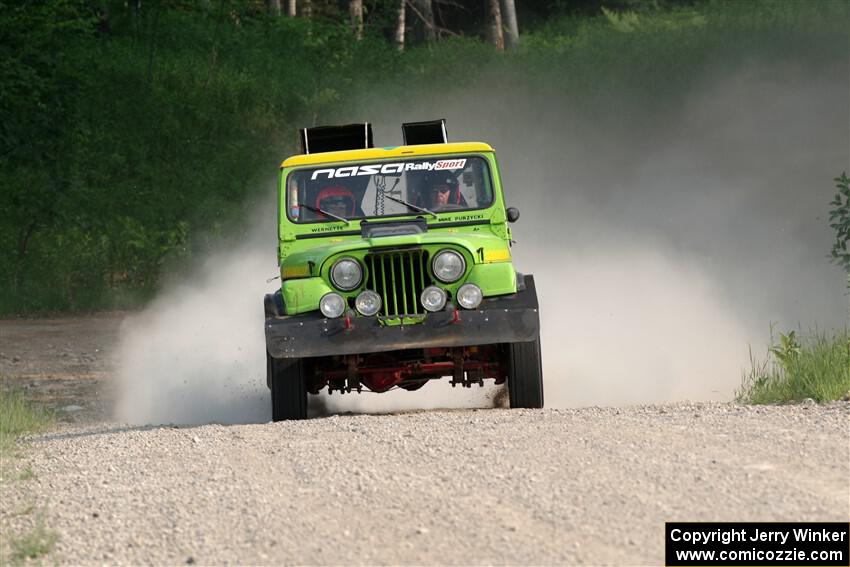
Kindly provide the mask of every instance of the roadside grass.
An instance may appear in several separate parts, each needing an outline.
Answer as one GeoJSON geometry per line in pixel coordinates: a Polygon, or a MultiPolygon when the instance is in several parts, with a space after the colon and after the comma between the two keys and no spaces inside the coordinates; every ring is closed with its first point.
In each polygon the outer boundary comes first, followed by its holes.
{"type": "Polygon", "coordinates": [[[736,392],[736,399],[741,402],[759,404],[797,402],[812,399],[820,403],[842,399],[850,395],[850,328],[831,335],[817,331],[802,337],[794,331],[779,334],[779,338],[772,336],[766,359],[758,360],[750,353],[751,367],[744,374],[740,388],[736,392]]]}
{"type": "Polygon", "coordinates": [[[37,478],[34,471],[31,466],[32,465],[27,464],[24,468],[19,474],[17,478],[18,481],[26,481],[31,480],[37,478]]]}
{"type": "MultiPolygon", "coordinates": [[[[15,440],[23,434],[45,431],[54,424],[54,415],[44,408],[26,401],[22,393],[3,383],[0,387],[0,462],[2,466],[0,477],[3,481],[26,481],[35,478],[35,473],[30,465],[25,465],[16,476],[9,476],[10,461],[15,455],[15,440]]],[[[35,513],[35,524],[29,531],[19,536],[13,533],[4,533],[0,536],[4,541],[4,548],[0,554],[0,564],[18,565],[41,558],[52,551],[58,538],[56,533],[46,528],[43,511],[38,511],[32,503],[11,516],[28,516],[35,513]]]]}
{"type": "Polygon", "coordinates": [[[21,393],[15,390],[0,387],[0,452],[4,457],[13,449],[15,441],[21,434],[43,431],[50,427],[54,420],[53,414],[47,410],[26,401],[21,393]]]}
{"type": "Polygon", "coordinates": [[[12,539],[11,544],[10,563],[14,565],[22,564],[29,560],[34,560],[42,557],[48,554],[53,550],[58,539],[58,535],[45,527],[44,521],[43,517],[39,516],[33,529],[21,537],[12,539]]]}

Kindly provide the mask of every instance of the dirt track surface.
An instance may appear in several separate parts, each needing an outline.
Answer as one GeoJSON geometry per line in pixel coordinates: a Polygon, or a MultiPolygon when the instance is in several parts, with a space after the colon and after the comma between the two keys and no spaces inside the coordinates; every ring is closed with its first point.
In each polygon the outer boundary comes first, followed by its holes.
{"type": "Polygon", "coordinates": [[[111,414],[111,393],[110,372],[113,366],[113,352],[125,313],[115,312],[76,317],[35,319],[0,320],[0,377],[3,387],[12,387],[23,392],[29,399],[56,411],[63,422],[86,422],[103,419],[111,414]]]}
{"type": "MultiPolygon", "coordinates": [[[[34,438],[18,460],[5,460],[0,485],[2,534],[19,533],[34,522],[34,515],[19,513],[31,506],[43,511],[46,526],[60,535],[48,563],[77,564],[353,564],[662,564],[664,520],[848,520],[850,509],[850,403],[772,407],[683,403],[661,406],[523,411],[494,409],[419,412],[390,415],[346,415],[275,424],[185,427],[132,427],[75,417],[55,432],[34,438]],[[33,478],[16,481],[30,467],[33,478]]],[[[51,384],[53,371],[71,383],[75,370],[62,374],[61,368],[11,376],[26,383],[51,384]]],[[[85,392],[102,392],[105,378],[89,368],[79,380],[85,392]]],[[[81,361],[73,338],[65,345],[72,361],[81,361]]],[[[1,349],[7,357],[19,356],[8,351],[14,340],[6,340],[1,349]]]]}

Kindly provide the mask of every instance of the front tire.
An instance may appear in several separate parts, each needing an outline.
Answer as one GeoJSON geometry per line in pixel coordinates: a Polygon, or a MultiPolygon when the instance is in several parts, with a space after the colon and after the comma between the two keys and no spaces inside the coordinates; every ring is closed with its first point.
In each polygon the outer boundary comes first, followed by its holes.
{"type": "Polygon", "coordinates": [[[307,419],[307,396],[305,362],[301,359],[274,359],[267,351],[267,378],[271,391],[272,419],[274,421],[307,419]]]}
{"type": "Polygon", "coordinates": [[[510,408],[531,408],[535,409],[542,408],[544,404],[540,341],[539,338],[531,342],[525,342],[511,343],[507,345],[508,376],[507,381],[510,404],[510,408]]]}

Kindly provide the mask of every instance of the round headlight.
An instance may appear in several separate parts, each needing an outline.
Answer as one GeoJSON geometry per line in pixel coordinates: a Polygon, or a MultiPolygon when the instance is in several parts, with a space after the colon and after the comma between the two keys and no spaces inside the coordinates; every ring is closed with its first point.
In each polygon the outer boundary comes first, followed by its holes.
{"type": "Polygon", "coordinates": [[[337,261],[331,269],[330,276],[333,284],[338,288],[345,291],[349,291],[354,289],[362,282],[362,270],[358,262],[349,258],[344,258],[337,261]]]}
{"type": "Polygon", "coordinates": [[[445,291],[435,286],[429,286],[421,294],[420,299],[423,306],[428,312],[435,312],[441,310],[445,306],[447,298],[445,291]]]}
{"type": "Polygon", "coordinates": [[[324,295],[320,300],[320,309],[323,315],[328,318],[335,318],[339,317],[344,313],[346,306],[345,300],[341,295],[331,292],[324,295]]]}
{"type": "Polygon", "coordinates": [[[432,265],[433,271],[436,278],[445,283],[453,283],[462,277],[465,271],[465,262],[463,258],[459,253],[452,250],[445,250],[435,255],[432,265]]]}
{"type": "Polygon", "coordinates": [[[371,290],[365,290],[358,295],[355,301],[355,306],[358,312],[365,316],[372,316],[378,313],[382,305],[382,301],[380,295],[371,290]]]}
{"type": "Polygon", "coordinates": [[[458,290],[456,297],[459,304],[466,309],[474,309],[479,306],[483,299],[483,294],[480,288],[474,284],[468,283],[461,286],[458,290]]]}

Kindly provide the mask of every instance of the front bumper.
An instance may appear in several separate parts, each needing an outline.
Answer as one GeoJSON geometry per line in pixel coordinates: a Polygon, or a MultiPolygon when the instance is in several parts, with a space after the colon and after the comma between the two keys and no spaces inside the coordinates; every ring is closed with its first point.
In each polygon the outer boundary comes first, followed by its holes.
{"type": "Polygon", "coordinates": [[[265,324],[266,344],[268,352],[275,358],[297,358],[380,352],[412,348],[452,347],[488,344],[533,341],[539,336],[539,323],[538,304],[533,276],[525,275],[525,289],[512,295],[487,299],[475,310],[458,310],[459,320],[455,321],[452,311],[429,313],[423,322],[409,325],[382,325],[376,317],[353,317],[348,329],[344,318],[328,319],[316,312],[299,315],[267,318],[265,324]]]}

